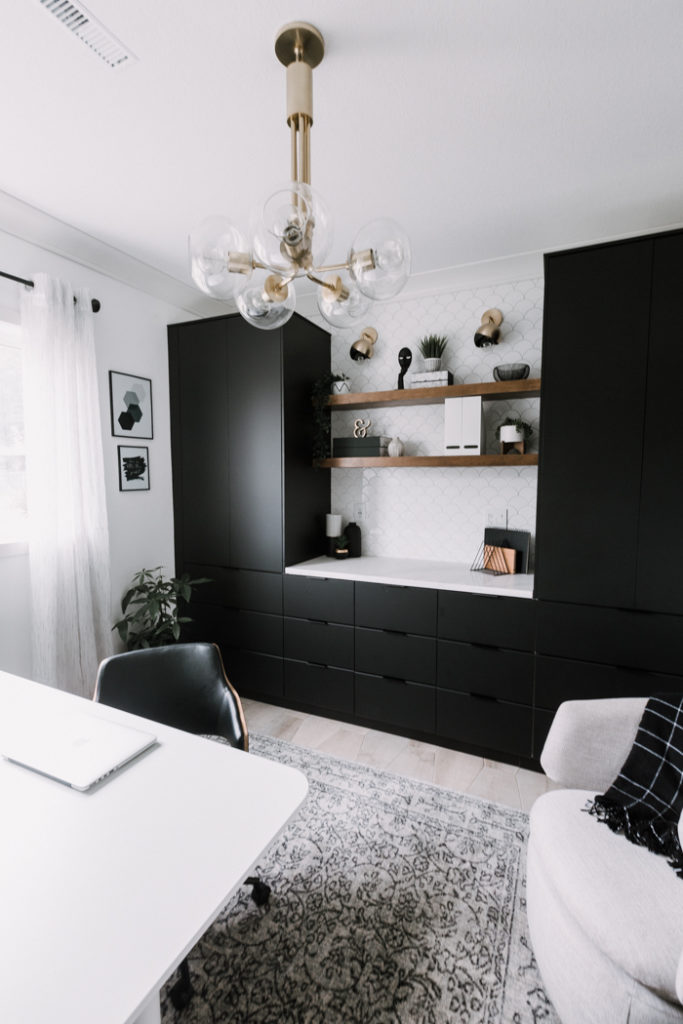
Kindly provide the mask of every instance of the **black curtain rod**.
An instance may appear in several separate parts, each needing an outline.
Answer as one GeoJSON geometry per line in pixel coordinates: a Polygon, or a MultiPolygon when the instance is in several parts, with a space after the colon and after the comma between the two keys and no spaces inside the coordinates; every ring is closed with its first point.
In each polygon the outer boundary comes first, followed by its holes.
{"type": "MultiPolygon", "coordinates": [[[[35,282],[4,272],[0,271],[0,277],[2,277],[25,285],[31,288],[35,286],[35,282]]],[[[93,312],[98,312],[102,306],[98,299],[92,299],[91,302],[93,312]]],[[[74,296],[74,302],[76,302],[76,298],[74,296]]]]}

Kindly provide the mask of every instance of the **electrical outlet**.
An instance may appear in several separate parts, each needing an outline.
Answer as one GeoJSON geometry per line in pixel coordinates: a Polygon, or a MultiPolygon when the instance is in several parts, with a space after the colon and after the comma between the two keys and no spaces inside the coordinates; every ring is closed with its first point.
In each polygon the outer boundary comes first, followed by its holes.
{"type": "Polygon", "coordinates": [[[359,521],[365,519],[365,504],[362,502],[356,502],[353,507],[354,521],[358,522],[359,521]]]}
{"type": "Polygon", "coordinates": [[[484,518],[484,523],[485,527],[492,527],[504,529],[507,527],[507,510],[502,508],[493,508],[493,507],[486,510],[484,518]]]}

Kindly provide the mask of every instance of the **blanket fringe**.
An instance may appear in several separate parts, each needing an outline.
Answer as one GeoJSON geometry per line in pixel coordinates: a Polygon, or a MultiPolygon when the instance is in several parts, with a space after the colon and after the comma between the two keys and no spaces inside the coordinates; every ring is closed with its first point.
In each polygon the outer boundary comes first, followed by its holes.
{"type": "Polygon", "coordinates": [[[683,878],[683,854],[678,835],[678,824],[661,820],[641,819],[634,818],[627,808],[604,796],[597,796],[585,807],[589,813],[608,826],[612,832],[623,834],[627,840],[636,845],[645,847],[652,852],[664,855],[678,876],[683,878]]]}

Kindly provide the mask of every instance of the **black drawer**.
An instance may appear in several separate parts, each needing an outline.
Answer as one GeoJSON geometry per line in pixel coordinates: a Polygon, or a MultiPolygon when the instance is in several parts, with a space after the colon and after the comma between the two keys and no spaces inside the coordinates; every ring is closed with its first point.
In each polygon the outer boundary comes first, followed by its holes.
{"type": "Polygon", "coordinates": [[[356,583],[355,594],[355,621],[358,626],[391,630],[420,635],[435,636],[436,628],[437,590],[370,583],[356,583]]]}
{"type": "Polygon", "coordinates": [[[527,653],[472,645],[439,639],[437,649],[437,686],[470,694],[479,694],[530,705],[533,697],[534,656],[527,653]]]}
{"type": "Polygon", "coordinates": [[[683,617],[645,612],[548,602],[538,602],[537,650],[541,653],[581,660],[641,669],[683,676],[683,617]]]}
{"type": "Polygon", "coordinates": [[[353,715],[354,705],[354,675],[351,671],[299,661],[284,660],[284,689],[285,697],[291,700],[317,709],[353,715]]]}
{"type": "Polygon", "coordinates": [[[433,687],[406,681],[356,673],[355,678],[355,712],[357,717],[371,720],[379,724],[433,734],[435,722],[435,691],[433,687]]]}
{"type": "Polygon", "coordinates": [[[199,585],[193,590],[190,606],[190,615],[195,604],[213,604],[277,614],[282,614],[282,574],[212,566],[185,564],[184,571],[189,573],[192,578],[209,577],[210,582],[199,585]]]}
{"type": "Polygon", "coordinates": [[[284,592],[284,615],[352,625],[354,621],[354,583],[351,581],[292,575],[285,573],[283,578],[284,592]]]}
{"type": "Polygon", "coordinates": [[[436,732],[438,736],[477,747],[527,757],[532,753],[532,708],[482,697],[457,693],[436,688],[437,703],[436,732]]]}
{"type": "Polygon", "coordinates": [[[535,706],[554,712],[563,701],[620,697],[647,697],[656,693],[670,693],[681,692],[683,682],[680,677],[645,671],[538,655],[536,661],[535,706]]]}
{"type": "Polygon", "coordinates": [[[239,694],[243,696],[254,696],[281,697],[283,693],[283,659],[247,651],[239,650],[221,645],[221,651],[228,678],[239,694]]]}
{"type": "Polygon", "coordinates": [[[436,642],[433,638],[373,629],[355,628],[355,665],[357,670],[361,672],[393,677],[431,684],[435,683],[436,642]]]}
{"type": "Polygon", "coordinates": [[[284,655],[288,658],[349,669],[354,669],[354,627],[311,620],[285,617],[284,622],[284,655]]]}
{"type": "Polygon", "coordinates": [[[539,760],[546,739],[556,712],[535,708],[533,718],[533,757],[539,760]]]}
{"type": "Polygon", "coordinates": [[[188,641],[195,640],[205,640],[223,645],[277,656],[281,656],[283,651],[282,616],[234,609],[211,605],[198,605],[192,608],[192,621],[183,628],[183,639],[188,641]]]}
{"type": "Polygon", "coordinates": [[[488,596],[451,591],[439,591],[438,606],[438,636],[446,639],[525,651],[533,651],[535,634],[535,610],[536,602],[531,599],[488,596]]]}

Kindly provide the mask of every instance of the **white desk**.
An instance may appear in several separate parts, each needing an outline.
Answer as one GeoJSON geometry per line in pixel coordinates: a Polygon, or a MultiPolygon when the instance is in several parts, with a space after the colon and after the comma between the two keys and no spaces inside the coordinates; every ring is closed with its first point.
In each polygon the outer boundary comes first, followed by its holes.
{"type": "MultiPolygon", "coordinates": [[[[159,1021],[158,991],[246,877],[263,852],[301,805],[309,788],[305,777],[294,769],[154,723],[159,745],[85,795],[0,758],[0,1020],[5,1024],[121,1024],[159,1021]]],[[[142,719],[0,672],[0,735],[21,717],[50,716],[72,701],[101,717],[141,726],[142,719]]]]}

